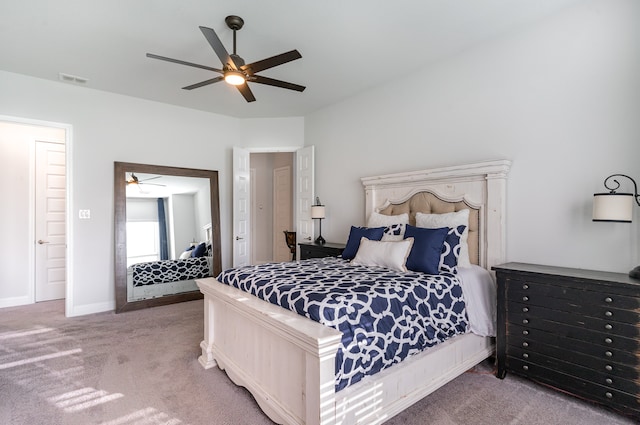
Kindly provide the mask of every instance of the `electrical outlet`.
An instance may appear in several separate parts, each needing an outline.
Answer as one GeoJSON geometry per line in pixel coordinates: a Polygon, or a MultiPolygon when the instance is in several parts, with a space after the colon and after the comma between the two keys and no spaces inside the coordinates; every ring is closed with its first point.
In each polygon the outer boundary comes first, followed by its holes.
{"type": "Polygon", "coordinates": [[[82,219],[90,219],[90,210],[88,209],[82,209],[80,210],[79,211],[79,218],[82,219]]]}

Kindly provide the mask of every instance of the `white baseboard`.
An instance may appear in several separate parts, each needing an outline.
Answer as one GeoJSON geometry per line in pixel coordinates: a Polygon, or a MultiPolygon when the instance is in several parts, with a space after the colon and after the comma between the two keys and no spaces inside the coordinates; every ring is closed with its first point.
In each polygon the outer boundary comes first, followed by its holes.
{"type": "Polygon", "coordinates": [[[72,306],[71,311],[67,310],[66,313],[66,317],[73,317],[85,315],[90,314],[99,313],[107,311],[111,311],[115,309],[115,300],[110,302],[96,303],[92,304],[72,306]]]}
{"type": "Polygon", "coordinates": [[[0,308],[20,306],[23,305],[32,304],[34,300],[31,300],[29,296],[24,296],[22,297],[0,298],[0,308]]]}

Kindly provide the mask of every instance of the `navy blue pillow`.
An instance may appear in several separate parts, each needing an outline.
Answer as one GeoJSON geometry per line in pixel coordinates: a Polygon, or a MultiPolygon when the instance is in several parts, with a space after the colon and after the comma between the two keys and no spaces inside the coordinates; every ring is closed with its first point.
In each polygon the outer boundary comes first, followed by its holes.
{"type": "Polygon", "coordinates": [[[364,237],[370,240],[380,241],[384,233],[385,227],[370,228],[350,226],[351,228],[348,240],[342,254],[342,258],[350,260],[354,258],[359,248],[361,238],[364,237]]]}
{"type": "Polygon", "coordinates": [[[191,256],[192,257],[200,257],[204,256],[207,251],[206,244],[204,243],[200,243],[200,244],[196,246],[196,248],[192,251],[191,256]]]}
{"type": "Polygon", "coordinates": [[[439,268],[443,245],[449,231],[448,227],[433,229],[422,228],[406,225],[405,238],[414,237],[414,243],[406,263],[407,269],[430,274],[439,274],[439,268]]]}
{"type": "Polygon", "coordinates": [[[454,228],[450,228],[444,242],[439,268],[440,272],[446,272],[456,274],[457,270],[458,260],[461,248],[460,241],[462,234],[466,228],[466,225],[461,225],[454,228]]]}

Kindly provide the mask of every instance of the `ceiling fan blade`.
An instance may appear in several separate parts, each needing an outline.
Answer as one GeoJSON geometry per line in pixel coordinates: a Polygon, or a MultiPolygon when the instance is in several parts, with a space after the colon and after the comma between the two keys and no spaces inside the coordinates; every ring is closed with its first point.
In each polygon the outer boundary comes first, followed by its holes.
{"type": "Polygon", "coordinates": [[[247,102],[252,102],[256,100],[252,92],[249,87],[245,82],[244,84],[238,85],[236,86],[247,102]]]}
{"type": "Polygon", "coordinates": [[[292,83],[282,81],[274,79],[267,77],[255,75],[250,79],[251,82],[263,84],[292,90],[301,92],[305,90],[306,87],[292,83]]]}
{"type": "Polygon", "coordinates": [[[219,69],[206,66],[193,63],[180,60],[157,55],[149,53],[145,55],[150,58],[157,59],[178,64],[194,67],[202,69],[208,70],[219,73],[223,73],[223,71],[219,69]]]}
{"type": "Polygon", "coordinates": [[[223,67],[227,65],[234,69],[238,69],[235,63],[229,54],[217,35],[213,29],[206,27],[200,26],[201,31],[211,46],[223,65],[223,67]]]}
{"type": "Polygon", "coordinates": [[[296,50],[291,50],[291,51],[258,61],[245,65],[240,67],[241,70],[249,72],[251,74],[264,70],[301,58],[301,54],[296,50]]]}
{"type": "Polygon", "coordinates": [[[191,85],[183,87],[182,89],[189,90],[195,89],[198,88],[218,82],[223,80],[224,78],[223,76],[219,76],[212,79],[207,80],[191,85]]]}

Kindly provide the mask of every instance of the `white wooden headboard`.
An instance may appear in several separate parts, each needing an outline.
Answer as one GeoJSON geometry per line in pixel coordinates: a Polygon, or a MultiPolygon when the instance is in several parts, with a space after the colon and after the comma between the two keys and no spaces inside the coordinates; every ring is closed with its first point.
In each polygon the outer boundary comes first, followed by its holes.
{"type": "Polygon", "coordinates": [[[479,265],[489,270],[494,266],[505,262],[505,232],[506,186],[507,176],[511,163],[507,160],[497,160],[425,170],[361,178],[365,189],[366,201],[366,220],[373,211],[379,211],[391,204],[403,203],[417,193],[428,192],[447,202],[456,203],[462,201],[479,211],[478,251],[479,255],[479,265]]]}

